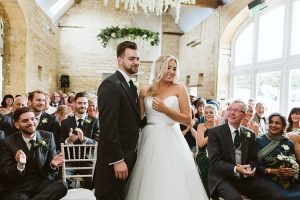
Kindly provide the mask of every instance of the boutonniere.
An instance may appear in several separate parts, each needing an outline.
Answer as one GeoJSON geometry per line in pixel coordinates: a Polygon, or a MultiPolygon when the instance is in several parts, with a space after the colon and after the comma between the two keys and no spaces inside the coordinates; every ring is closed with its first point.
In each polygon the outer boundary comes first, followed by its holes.
{"type": "Polygon", "coordinates": [[[247,138],[251,138],[251,133],[247,131],[243,131],[242,133],[241,131],[241,135],[247,138]]]}
{"type": "Polygon", "coordinates": [[[44,118],[40,121],[44,124],[46,124],[48,122],[47,118],[44,118]]]}
{"type": "Polygon", "coordinates": [[[49,148],[48,145],[47,141],[49,141],[43,138],[42,138],[37,141],[36,142],[34,145],[34,148],[41,147],[47,149],[49,148]]]}
{"type": "Polygon", "coordinates": [[[87,117],[84,121],[85,124],[90,124],[91,122],[92,121],[88,118],[87,117]]]}

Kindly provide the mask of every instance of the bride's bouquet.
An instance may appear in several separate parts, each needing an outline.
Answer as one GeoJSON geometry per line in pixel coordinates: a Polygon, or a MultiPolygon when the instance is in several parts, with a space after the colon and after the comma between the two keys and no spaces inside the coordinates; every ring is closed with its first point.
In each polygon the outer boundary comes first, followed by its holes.
{"type": "Polygon", "coordinates": [[[290,183],[296,182],[298,179],[299,169],[299,165],[296,160],[295,154],[286,155],[289,150],[289,146],[285,145],[281,145],[284,151],[284,153],[279,153],[281,154],[277,155],[277,161],[279,165],[279,166],[283,166],[288,168],[292,168],[294,172],[295,175],[291,177],[283,177],[278,175],[272,179],[276,182],[282,186],[282,187],[287,188],[292,184],[290,183]]]}

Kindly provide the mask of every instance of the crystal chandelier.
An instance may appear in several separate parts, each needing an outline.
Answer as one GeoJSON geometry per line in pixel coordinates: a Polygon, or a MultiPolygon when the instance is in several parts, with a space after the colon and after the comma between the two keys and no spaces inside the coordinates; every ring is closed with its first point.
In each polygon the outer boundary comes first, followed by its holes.
{"type": "MultiPolygon", "coordinates": [[[[178,22],[180,9],[180,5],[181,3],[186,4],[195,4],[195,0],[115,0],[115,7],[119,9],[120,3],[124,3],[124,8],[130,12],[133,12],[137,13],[138,9],[138,7],[141,7],[145,14],[148,14],[150,12],[156,12],[157,15],[161,15],[164,11],[165,13],[169,7],[176,7],[176,20],[175,18],[176,23],[178,22]]],[[[109,0],[104,0],[105,5],[107,5],[108,1],[109,0]]]]}

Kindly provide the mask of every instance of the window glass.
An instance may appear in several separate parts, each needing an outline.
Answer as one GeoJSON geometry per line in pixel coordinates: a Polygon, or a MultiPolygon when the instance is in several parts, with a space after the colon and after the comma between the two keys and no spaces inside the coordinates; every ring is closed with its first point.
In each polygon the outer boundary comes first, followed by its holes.
{"type": "Polygon", "coordinates": [[[300,25],[299,27],[300,21],[300,1],[295,1],[294,4],[293,15],[292,32],[291,52],[291,55],[300,54],[300,25]]]}
{"type": "Polygon", "coordinates": [[[285,6],[281,6],[261,16],[259,20],[259,27],[258,50],[258,61],[264,61],[273,59],[280,58],[282,57],[284,32],[284,10],[285,6]]]}
{"type": "Polygon", "coordinates": [[[290,69],[289,80],[289,94],[288,111],[289,111],[294,107],[300,107],[300,73],[300,69],[292,69],[291,71],[290,69]]]}
{"type": "Polygon", "coordinates": [[[247,75],[239,75],[234,77],[234,98],[237,99],[241,99],[245,101],[247,103],[250,98],[251,80],[251,76],[247,75]]]}
{"type": "Polygon", "coordinates": [[[235,44],[235,64],[236,66],[241,65],[248,64],[252,63],[252,59],[253,43],[253,22],[246,27],[238,37],[235,44]]]}
{"type": "Polygon", "coordinates": [[[281,74],[278,70],[273,72],[259,73],[257,76],[257,89],[256,100],[264,102],[267,107],[267,114],[269,114],[273,112],[279,112],[279,107],[280,87],[281,74]]]}

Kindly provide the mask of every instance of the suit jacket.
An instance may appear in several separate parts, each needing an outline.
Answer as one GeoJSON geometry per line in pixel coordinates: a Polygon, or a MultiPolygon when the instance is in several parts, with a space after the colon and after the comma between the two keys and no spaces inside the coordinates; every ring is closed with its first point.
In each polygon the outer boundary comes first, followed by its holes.
{"type": "Polygon", "coordinates": [[[11,130],[11,121],[10,117],[6,115],[1,115],[0,113],[0,130],[2,130],[4,132],[5,136],[8,136],[11,130]]]}
{"type": "MultiPolygon", "coordinates": [[[[99,122],[97,118],[91,117],[87,117],[83,122],[83,126],[82,130],[84,134],[88,139],[86,143],[89,144],[94,144],[98,142],[99,136],[99,130],[100,132],[99,126],[99,122]]],[[[60,131],[59,135],[61,136],[61,140],[60,138],[61,143],[65,143],[63,142],[68,138],[70,129],[71,128],[74,130],[77,126],[75,116],[69,116],[69,117],[63,120],[62,119],[60,131]]],[[[82,143],[78,138],[78,140],[73,143],[77,144],[81,144],[82,143]]]]}
{"type": "Polygon", "coordinates": [[[39,123],[37,127],[37,130],[43,130],[51,132],[54,134],[54,139],[57,151],[58,150],[60,150],[60,137],[59,132],[60,126],[58,121],[55,115],[50,115],[44,112],[43,111],[40,117],[39,123]]]}
{"type": "Polygon", "coordinates": [[[26,163],[24,172],[19,172],[17,168],[17,163],[15,159],[16,152],[19,150],[23,150],[25,152],[27,161],[32,158],[36,165],[37,166],[39,179],[42,178],[54,179],[57,174],[57,170],[55,170],[50,167],[50,163],[56,154],[56,152],[53,134],[49,132],[43,131],[36,131],[36,140],[37,142],[42,140],[46,142],[46,145],[40,145],[35,148],[34,159],[32,156],[24,141],[20,132],[17,132],[9,136],[1,141],[0,162],[1,179],[5,184],[5,188],[8,189],[11,187],[22,186],[26,187],[26,181],[28,181],[28,177],[32,176],[31,172],[28,168],[26,163]]]}
{"type": "MultiPolygon", "coordinates": [[[[213,194],[216,188],[221,181],[226,180],[230,181],[237,179],[234,175],[234,167],[236,166],[235,159],[235,152],[231,132],[228,124],[224,124],[210,129],[208,129],[208,152],[210,163],[210,168],[208,174],[208,185],[211,196],[213,194]]],[[[246,128],[241,126],[241,148],[242,154],[241,161],[241,165],[250,164],[252,168],[257,166],[257,149],[255,141],[255,134],[250,130],[246,128]],[[250,132],[250,137],[247,137],[242,134],[244,132],[250,132]]]]}
{"type": "Polygon", "coordinates": [[[118,71],[103,81],[98,90],[98,102],[99,112],[100,130],[101,134],[99,139],[96,169],[95,176],[95,193],[97,197],[102,196],[113,189],[117,182],[117,179],[115,178],[114,169],[112,164],[123,159],[124,159],[130,172],[135,162],[136,156],[136,148],[139,136],[139,130],[141,122],[140,115],[140,109],[139,102],[136,102],[136,98],[122,74],[118,71]]]}

